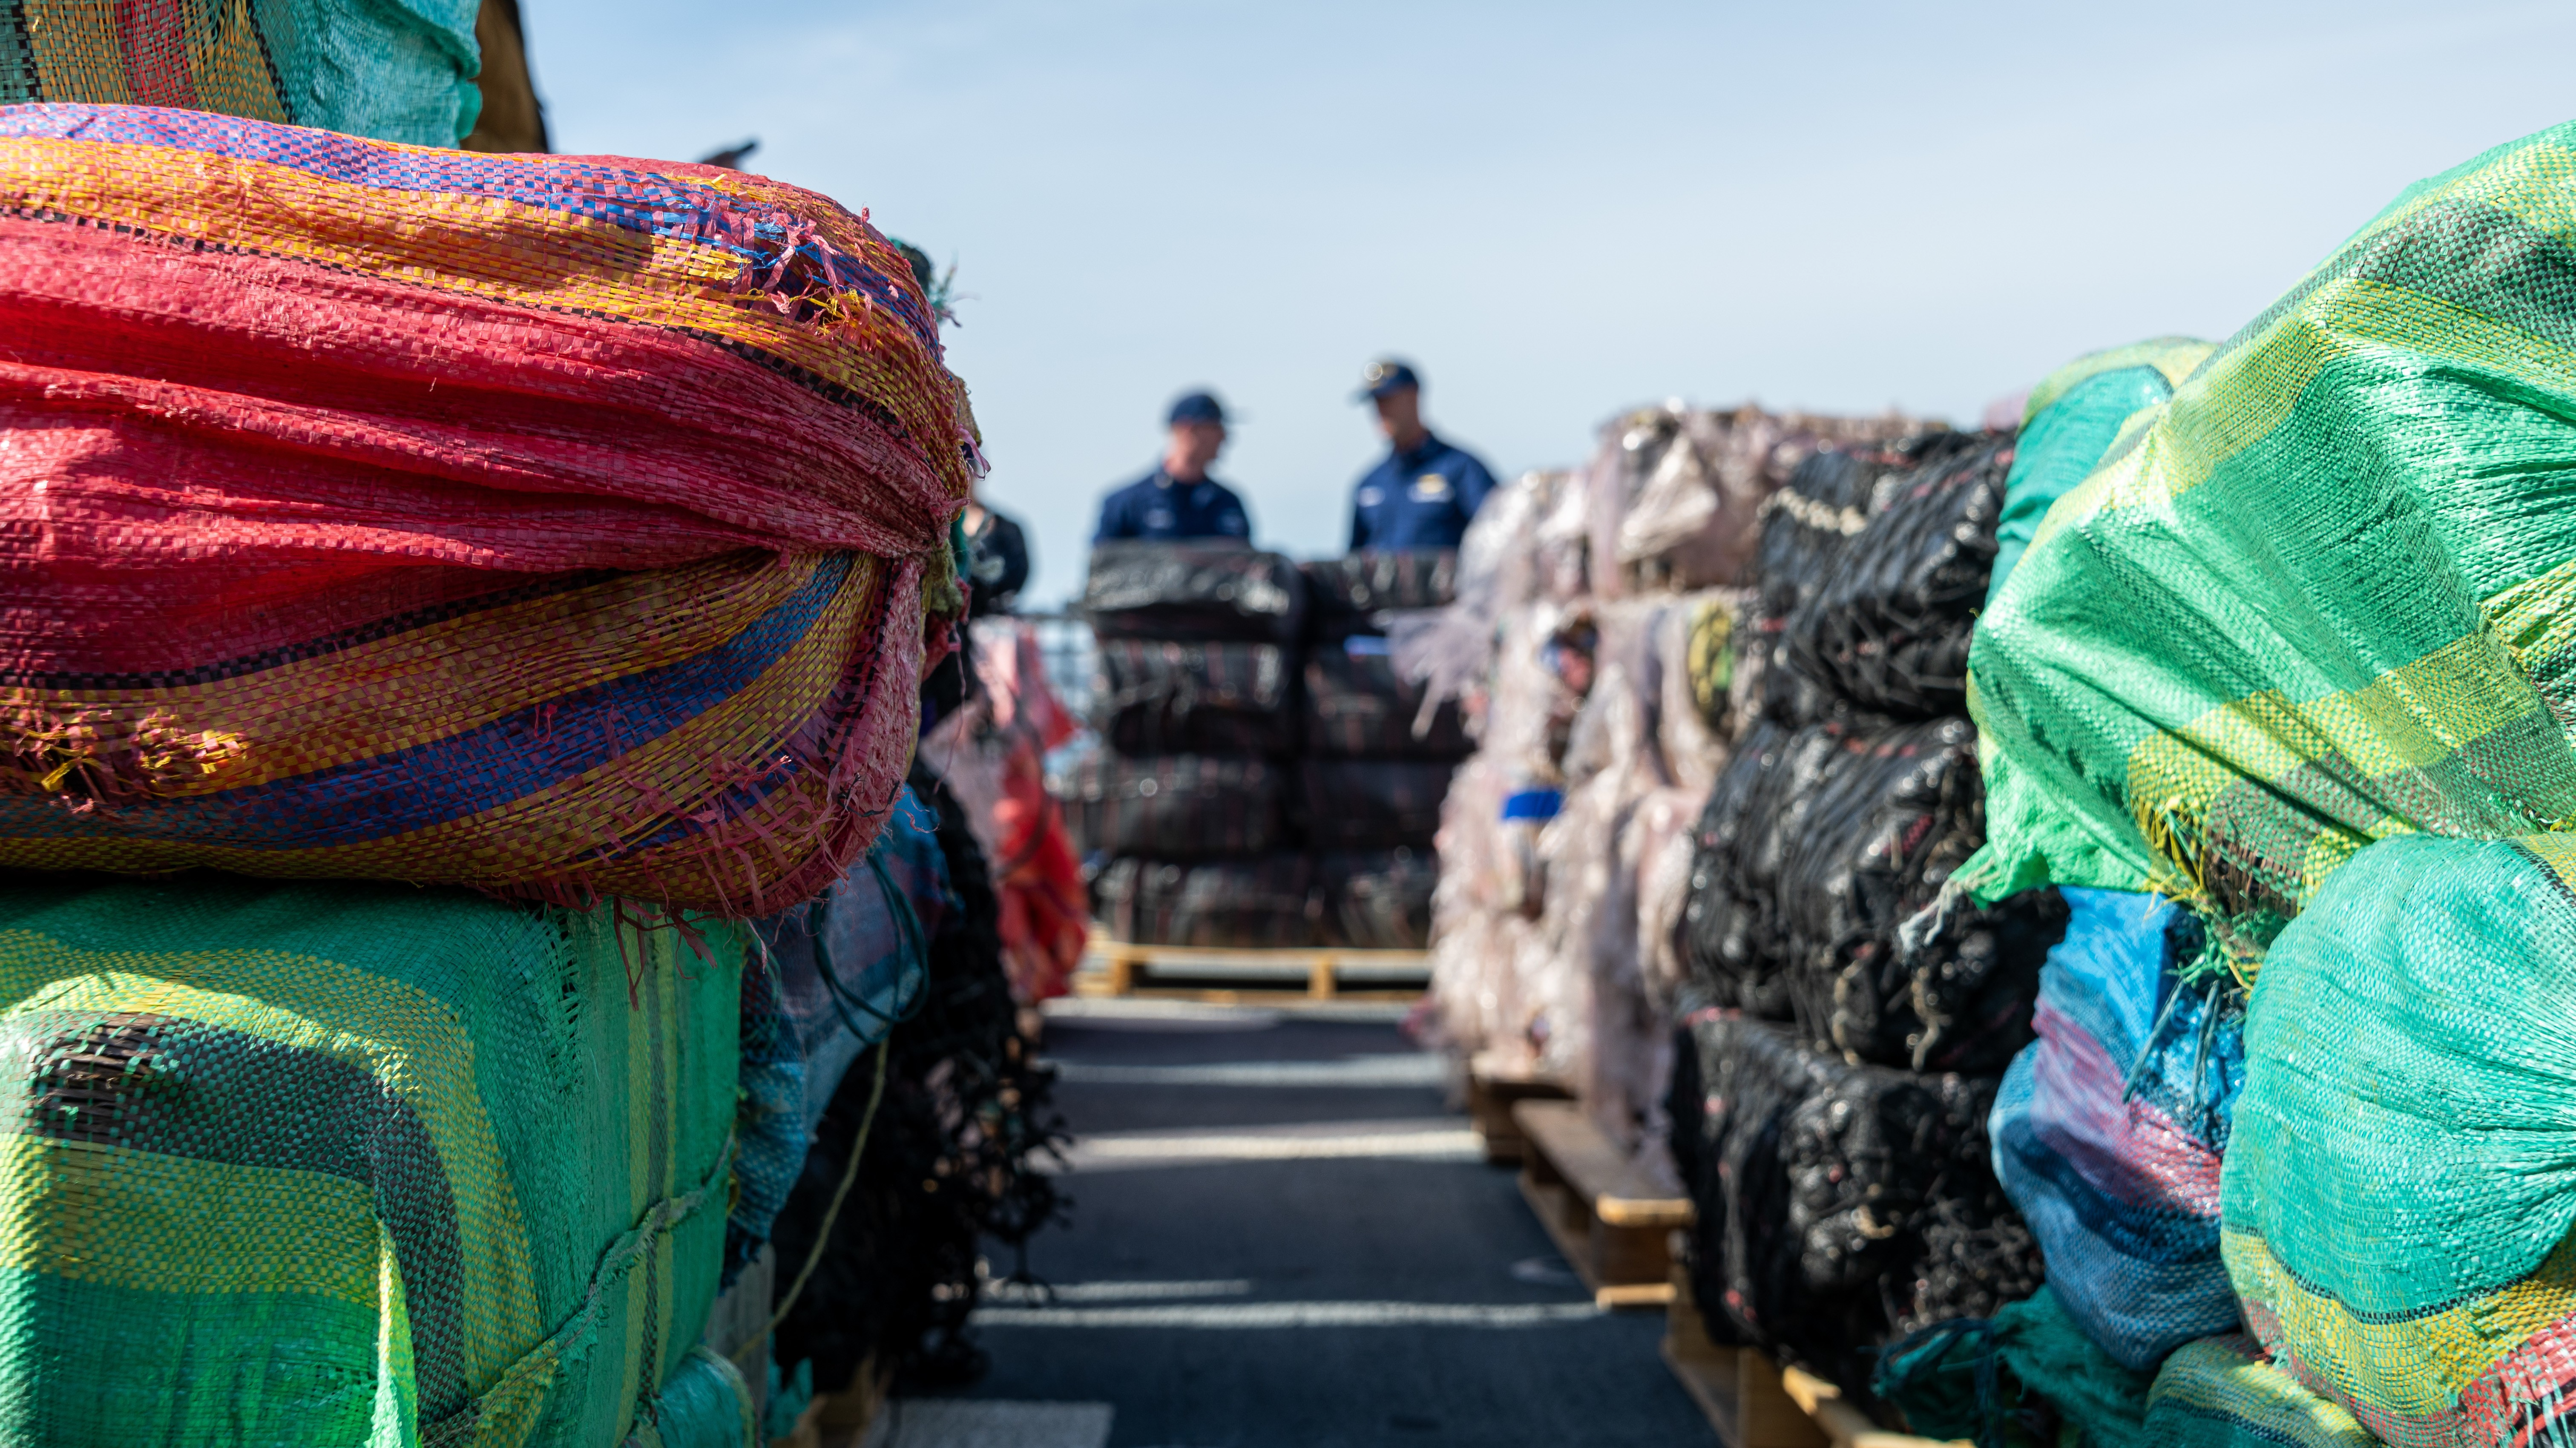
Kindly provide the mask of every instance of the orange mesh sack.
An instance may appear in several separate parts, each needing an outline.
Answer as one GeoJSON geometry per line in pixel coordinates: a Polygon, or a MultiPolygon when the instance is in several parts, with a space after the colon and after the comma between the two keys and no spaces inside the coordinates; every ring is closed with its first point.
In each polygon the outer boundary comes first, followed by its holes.
{"type": "Polygon", "coordinates": [[[3,866],[154,871],[205,865],[255,875],[440,881],[572,902],[608,892],[732,916],[763,915],[815,894],[868,846],[909,761],[929,609],[959,604],[946,532],[980,465],[963,387],[943,366],[935,319],[900,256],[866,222],[819,196],[735,171],[601,158],[475,156],[171,109],[36,104],[0,109],[0,862],[3,866]]]}

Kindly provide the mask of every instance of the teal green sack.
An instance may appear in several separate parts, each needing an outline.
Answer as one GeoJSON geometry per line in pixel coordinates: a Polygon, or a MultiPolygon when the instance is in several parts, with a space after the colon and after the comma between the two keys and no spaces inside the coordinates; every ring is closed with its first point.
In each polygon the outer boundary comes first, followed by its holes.
{"type": "MultiPolygon", "coordinates": [[[[22,1082],[0,1135],[0,1441],[105,1448],[223,1444],[605,1448],[662,1419],[659,1392],[689,1362],[716,1292],[730,1179],[742,931],[730,925],[638,931],[611,907],[575,914],[393,884],[271,883],[200,873],[164,881],[0,872],[0,1055],[22,1082]]],[[[667,1437],[698,1444],[728,1421],[704,1363],[689,1368],[667,1437]]]]}

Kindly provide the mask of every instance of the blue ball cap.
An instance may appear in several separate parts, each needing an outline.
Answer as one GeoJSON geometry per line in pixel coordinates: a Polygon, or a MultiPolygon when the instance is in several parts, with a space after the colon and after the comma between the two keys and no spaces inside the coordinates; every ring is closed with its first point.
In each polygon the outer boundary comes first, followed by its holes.
{"type": "Polygon", "coordinates": [[[1221,403],[1213,393],[1201,390],[1183,394],[1172,403],[1167,418],[1167,426],[1176,426],[1186,423],[1213,423],[1221,425],[1226,422],[1226,415],[1221,403]]]}
{"type": "Polygon", "coordinates": [[[1421,384],[1418,374],[1409,364],[1388,357],[1372,363],[1363,374],[1362,387],[1354,396],[1354,401],[1372,400],[1406,388],[1420,389],[1421,384]]]}

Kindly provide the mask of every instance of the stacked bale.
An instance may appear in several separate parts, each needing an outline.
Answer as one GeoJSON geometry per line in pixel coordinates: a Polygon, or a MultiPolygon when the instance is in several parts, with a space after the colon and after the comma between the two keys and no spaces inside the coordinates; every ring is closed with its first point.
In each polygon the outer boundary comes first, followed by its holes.
{"type": "Polygon", "coordinates": [[[1083,604],[1098,641],[1093,726],[1104,747],[1077,767],[1063,798],[1068,827],[1092,877],[1096,912],[1117,939],[1139,943],[1275,949],[1316,944],[1319,914],[1310,898],[1314,871],[1291,833],[1290,794],[1297,780],[1296,668],[1306,615],[1304,579],[1285,557],[1235,546],[1126,543],[1099,545],[1093,553],[1083,604]]]}
{"type": "MultiPolygon", "coordinates": [[[[2576,126],[2502,146],[2409,189],[2254,322],[2146,395],[2115,430],[2095,423],[2092,466],[2046,510],[1975,633],[1976,706],[1994,797],[1992,839],[1959,876],[1979,901],[2043,880],[2090,892],[2103,922],[2050,961],[2043,1032],[1996,1112],[2011,1186],[2033,1204],[2057,1298],[2087,1349],[2126,1375],[2079,1382],[2013,1355],[2004,1317],[1951,1330],[1957,1353],[1925,1343],[1890,1386],[1935,1398],[1944,1363],[1997,1385],[1988,1402],[2028,1394],[2103,1441],[2532,1444],[2576,1439],[2576,1319],[2566,1289],[2576,1203],[2568,1178],[2565,1018],[2576,997],[2569,600],[2576,545],[2562,497],[2576,384],[2560,344],[2570,324],[2564,227],[2527,210],[2535,178],[2563,170],[2576,126]]],[[[2003,1426],[1983,1411],[1962,1421],[1982,1436],[2003,1426]]]]}
{"type": "Polygon", "coordinates": [[[1663,1102],[1681,974],[1677,931],[1688,882],[1689,832],[1743,722],[1744,687],[1725,644],[1752,603],[1742,592],[1765,499],[1817,448],[1913,428],[1899,417],[1863,421],[1669,406],[1626,413],[1605,425],[1592,463],[1572,473],[1529,475],[1490,498],[1462,546],[1457,605],[1434,618],[1404,621],[1394,631],[1403,674],[1462,702],[1478,751],[1462,765],[1443,817],[1433,954],[1441,1027],[1452,1050],[1488,1055],[1501,1070],[1538,1070],[1571,1085],[1612,1140],[1661,1158],[1663,1102]]]}
{"type": "Polygon", "coordinates": [[[1987,1121],[2005,1066],[2029,1039],[2041,961],[2064,930],[2065,907],[2053,891],[2033,891],[1978,908],[1929,910],[1984,838],[1984,802],[1973,727],[1965,717],[1965,664],[1975,612],[1985,597],[2014,435],[1936,433],[1894,446],[1819,452],[1765,507],[1754,598],[1739,628],[1735,681],[1757,705],[1697,824],[1683,930],[1687,1021],[1671,1098],[1673,1150],[1701,1213],[1692,1266],[1699,1295],[1736,1335],[1866,1395],[1874,1350],[1894,1335],[2024,1296],[2040,1280],[2037,1247],[1993,1176],[1987,1121]]]}
{"type": "MultiPolygon", "coordinates": [[[[961,603],[948,533],[981,459],[921,283],[892,243],[827,199],[738,172],[609,159],[477,157],[167,108],[57,103],[0,109],[0,304],[13,347],[0,389],[0,520],[43,545],[13,552],[0,735],[0,917],[13,944],[0,995],[34,1106],[0,1199],[20,1251],[1,1311],[13,1338],[0,1437],[55,1442],[111,1421],[178,1440],[438,1441],[738,1443],[758,1434],[753,1375],[697,1345],[713,1298],[793,1198],[811,1112],[937,979],[922,927],[948,897],[885,824],[900,809],[922,678],[961,603]]],[[[471,124],[471,7],[388,18],[257,4],[126,16],[106,38],[158,100],[299,115],[316,64],[350,97],[419,101],[410,120],[335,122],[445,145],[471,124]],[[371,55],[437,62],[373,85],[371,55]]],[[[971,1087],[953,1090],[927,1117],[992,1145],[960,1168],[1017,1204],[976,1229],[1045,1210],[1016,1174],[1034,1138],[994,1102],[1042,1103],[1042,1077],[971,1087]]],[[[45,62],[18,78],[52,101],[90,100],[45,62]]]]}
{"type": "Polygon", "coordinates": [[[1388,633],[1452,602],[1457,555],[1445,551],[1369,553],[1303,564],[1311,621],[1300,683],[1301,746],[1291,810],[1312,862],[1322,944],[1347,948],[1421,950],[1429,942],[1432,898],[1438,872],[1433,845],[1456,763],[1473,750],[1455,700],[1433,700],[1421,684],[1397,673],[1388,633]]]}

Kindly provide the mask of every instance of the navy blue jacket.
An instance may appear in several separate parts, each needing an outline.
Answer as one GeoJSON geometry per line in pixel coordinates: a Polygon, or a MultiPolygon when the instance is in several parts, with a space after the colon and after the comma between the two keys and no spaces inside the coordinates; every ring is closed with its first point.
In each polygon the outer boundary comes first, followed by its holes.
{"type": "Polygon", "coordinates": [[[1433,436],[1429,436],[1410,453],[1392,453],[1361,477],[1356,487],[1349,550],[1455,549],[1470,521],[1496,483],[1480,459],[1433,436]]]}
{"type": "Polygon", "coordinates": [[[1105,498],[1094,542],[1141,540],[1172,541],[1203,538],[1224,538],[1248,542],[1251,535],[1248,514],[1237,494],[1211,478],[1192,484],[1177,483],[1160,466],[1140,480],[1111,493],[1105,498]]]}

